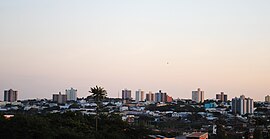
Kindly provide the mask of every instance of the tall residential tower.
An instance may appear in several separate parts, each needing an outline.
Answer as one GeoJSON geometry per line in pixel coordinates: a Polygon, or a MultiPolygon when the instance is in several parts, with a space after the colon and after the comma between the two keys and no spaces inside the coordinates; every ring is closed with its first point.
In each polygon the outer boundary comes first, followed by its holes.
{"type": "Polygon", "coordinates": [[[67,101],[76,101],[77,99],[77,90],[72,88],[71,89],[67,89],[66,92],[67,97],[67,101]]]}
{"type": "Polygon", "coordinates": [[[201,91],[201,89],[199,87],[197,91],[192,91],[192,101],[194,101],[198,103],[204,102],[204,91],[201,91]]]}
{"type": "Polygon", "coordinates": [[[11,102],[17,101],[18,93],[18,92],[11,89],[9,90],[5,90],[4,93],[4,101],[11,102]]]}
{"type": "Polygon", "coordinates": [[[122,99],[125,100],[132,99],[131,94],[131,90],[125,89],[123,90],[122,91],[122,99]]]}
{"type": "Polygon", "coordinates": [[[254,104],[253,99],[249,98],[245,98],[245,96],[243,95],[241,95],[240,98],[238,98],[236,97],[232,99],[232,111],[234,114],[238,114],[243,115],[249,113],[247,114],[252,114],[254,111],[254,104]]]}
{"type": "Polygon", "coordinates": [[[136,102],[143,101],[144,101],[144,90],[143,92],[140,88],[137,92],[136,90],[135,98],[136,102]]]}
{"type": "Polygon", "coordinates": [[[227,102],[227,98],[228,98],[227,94],[224,94],[224,92],[219,93],[221,94],[216,94],[216,99],[221,101],[222,102],[227,102]]]}
{"type": "Polygon", "coordinates": [[[153,94],[150,90],[150,92],[146,94],[146,101],[150,102],[154,102],[155,100],[155,94],[153,94]]]}
{"type": "Polygon", "coordinates": [[[166,92],[162,92],[160,89],[156,94],[155,92],[155,102],[167,102],[167,93],[166,92]]]}
{"type": "Polygon", "coordinates": [[[265,102],[270,103],[270,96],[268,95],[266,96],[265,97],[265,102]]]}

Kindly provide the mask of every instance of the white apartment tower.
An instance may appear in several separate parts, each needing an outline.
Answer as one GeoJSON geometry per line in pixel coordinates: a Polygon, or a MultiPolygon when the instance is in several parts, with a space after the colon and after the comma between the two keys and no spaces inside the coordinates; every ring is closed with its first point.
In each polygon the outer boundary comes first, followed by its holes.
{"type": "Polygon", "coordinates": [[[253,99],[249,98],[245,98],[245,96],[243,95],[241,95],[240,98],[235,97],[235,98],[232,99],[232,111],[234,114],[238,114],[243,115],[248,113],[251,114],[254,112],[254,104],[253,99]]]}
{"type": "Polygon", "coordinates": [[[192,91],[192,101],[194,101],[198,103],[203,102],[204,102],[204,91],[201,91],[201,89],[199,87],[197,91],[192,91]]]}
{"type": "Polygon", "coordinates": [[[135,98],[136,102],[143,101],[144,101],[144,90],[143,92],[140,88],[137,92],[136,90],[135,98]]]}
{"type": "Polygon", "coordinates": [[[77,90],[72,88],[71,89],[67,89],[66,92],[67,97],[67,101],[76,101],[77,99],[77,90]]]}

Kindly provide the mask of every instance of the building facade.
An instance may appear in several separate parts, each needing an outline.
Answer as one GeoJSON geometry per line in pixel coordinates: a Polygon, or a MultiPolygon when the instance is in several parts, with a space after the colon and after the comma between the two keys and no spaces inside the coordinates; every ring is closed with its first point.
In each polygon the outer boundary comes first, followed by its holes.
{"type": "Polygon", "coordinates": [[[77,101],[77,90],[72,88],[70,89],[65,90],[66,92],[67,97],[67,101],[77,101]]]}
{"type": "Polygon", "coordinates": [[[155,100],[155,94],[154,94],[151,92],[150,92],[146,94],[146,101],[150,102],[154,102],[155,100]]]}
{"type": "Polygon", "coordinates": [[[254,104],[253,99],[249,98],[245,98],[245,97],[246,96],[242,95],[238,98],[236,97],[232,99],[232,112],[235,114],[243,115],[246,114],[250,114],[254,113],[254,104]]]}
{"type": "Polygon", "coordinates": [[[197,91],[192,91],[192,101],[196,101],[194,102],[200,103],[204,102],[204,91],[202,91],[199,87],[197,91]]]}
{"type": "Polygon", "coordinates": [[[131,94],[131,90],[125,89],[123,90],[122,91],[122,98],[123,100],[132,99],[131,94]]]}
{"type": "Polygon", "coordinates": [[[209,137],[208,133],[206,132],[194,132],[186,136],[186,139],[208,139],[209,137]]]}
{"type": "Polygon", "coordinates": [[[58,103],[63,104],[67,102],[67,95],[65,94],[61,94],[61,92],[58,93],[60,94],[53,94],[53,101],[58,103]]]}
{"type": "Polygon", "coordinates": [[[166,102],[172,102],[173,100],[173,98],[172,97],[167,95],[167,98],[166,102]]]}
{"type": "Polygon", "coordinates": [[[136,102],[143,101],[144,101],[144,90],[143,92],[140,88],[139,90],[135,92],[135,100],[136,102]]]}
{"type": "Polygon", "coordinates": [[[155,93],[155,102],[167,102],[167,94],[166,93],[161,91],[160,89],[159,92],[155,93]]]}
{"type": "Polygon", "coordinates": [[[270,96],[268,95],[266,96],[265,97],[265,102],[270,103],[270,96]]]}
{"type": "Polygon", "coordinates": [[[10,102],[14,102],[17,101],[18,95],[18,91],[16,91],[11,89],[9,90],[5,90],[4,93],[4,101],[10,102]]]}
{"type": "Polygon", "coordinates": [[[227,102],[228,97],[226,93],[225,95],[224,92],[219,93],[221,94],[216,94],[216,99],[219,100],[223,102],[227,102]]]}

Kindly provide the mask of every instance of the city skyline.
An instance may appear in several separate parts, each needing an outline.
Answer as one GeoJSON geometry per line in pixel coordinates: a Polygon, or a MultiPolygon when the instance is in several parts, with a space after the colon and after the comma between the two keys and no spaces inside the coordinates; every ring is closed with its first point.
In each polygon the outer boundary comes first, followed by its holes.
{"type": "MultiPolygon", "coordinates": [[[[270,10],[268,6],[270,2],[265,0],[253,1],[249,0],[245,1],[201,1],[197,0],[185,1],[163,1],[159,0],[141,1],[88,1],[74,2],[69,0],[63,1],[41,1],[27,0],[25,1],[0,1],[0,63],[1,67],[0,74],[0,92],[9,89],[14,89],[18,91],[18,99],[37,98],[51,98],[51,94],[61,92],[71,87],[78,89],[78,97],[84,97],[89,95],[90,87],[97,85],[103,87],[108,91],[109,97],[117,97],[125,87],[134,91],[140,88],[147,92],[152,91],[163,90],[168,93],[174,98],[191,98],[191,91],[197,88],[205,90],[205,98],[214,98],[217,93],[224,92],[229,95],[229,99],[243,94],[257,100],[263,101],[265,96],[270,94],[270,49],[269,45],[270,27],[270,10]]],[[[3,94],[0,98],[3,101],[3,94]]]]}
{"type": "MultiPolygon", "coordinates": [[[[117,98],[125,100],[125,99],[129,99],[134,100],[137,102],[140,102],[137,100],[143,101],[147,101],[147,97],[151,97],[146,95],[152,94],[153,95],[163,92],[162,90],[154,91],[154,94],[153,91],[145,91],[141,89],[133,90],[125,88],[121,90],[121,95],[119,92],[117,97],[110,97],[109,93],[108,96],[108,98],[117,98]],[[138,95],[141,93],[143,95],[138,95]]],[[[207,98],[204,97],[204,92],[206,91],[202,91],[201,88],[197,88],[196,92],[195,90],[191,91],[191,97],[189,98],[184,98],[180,96],[174,97],[168,96],[171,97],[173,99],[189,99],[195,102],[200,103],[198,102],[203,102],[206,100],[215,100],[225,102],[227,102],[227,100],[231,100],[235,98],[236,98],[236,96],[230,97],[228,99],[228,95],[223,92],[220,92],[220,94],[217,93],[215,97],[211,97],[207,98]],[[193,95],[198,95],[198,97],[193,95]]],[[[91,95],[83,96],[77,96],[77,92],[78,90],[71,87],[70,89],[66,89],[65,91],[65,95],[67,95],[67,100],[72,100],[76,101],[78,97],[79,98],[86,98],[91,95]]],[[[28,98],[22,99],[20,100],[37,99],[51,99],[45,97],[41,98],[37,97],[38,98],[28,98]]],[[[6,92],[11,91],[9,90],[13,91],[13,89],[8,89],[4,90],[4,99],[6,95],[6,92]]],[[[263,101],[268,102],[267,96],[268,98],[269,96],[269,95],[265,95],[263,101]]],[[[17,96],[18,91],[16,89],[16,99],[20,97],[17,96]]],[[[53,93],[53,95],[62,93],[62,91],[57,92],[59,93],[53,93]]],[[[244,96],[246,94],[241,94],[241,96],[244,96]]],[[[165,94],[167,93],[165,92],[164,92],[165,94]]],[[[257,101],[262,101],[260,100],[259,100],[257,101]]]]}

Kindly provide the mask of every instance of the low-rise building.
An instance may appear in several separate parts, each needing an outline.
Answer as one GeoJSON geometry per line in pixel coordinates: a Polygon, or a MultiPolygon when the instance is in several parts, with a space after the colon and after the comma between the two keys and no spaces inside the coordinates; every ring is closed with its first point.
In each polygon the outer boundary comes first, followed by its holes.
{"type": "Polygon", "coordinates": [[[207,108],[205,109],[210,108],[216,108],[218,105],[214,102],[208,102],[210,103],[205,103],[204,106],[204,108],[207,108]]]}
{"type": "Polygon", "coordinates": [[[206,132],[207,133],[203,132],[195,132],[193,133],[192,133],[186,136],[186,139],[208,139],[208,133],[206,132]]]}

